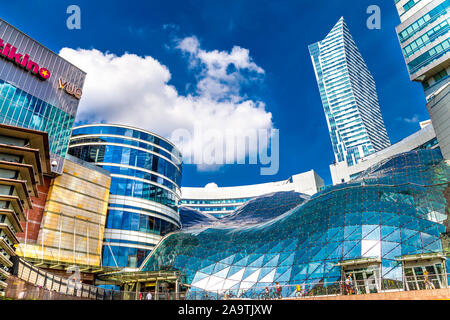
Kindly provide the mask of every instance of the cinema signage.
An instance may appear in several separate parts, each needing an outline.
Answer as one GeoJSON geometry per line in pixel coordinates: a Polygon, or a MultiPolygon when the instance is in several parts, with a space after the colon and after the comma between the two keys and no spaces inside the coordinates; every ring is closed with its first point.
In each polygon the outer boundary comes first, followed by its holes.
{"type": "Polygon", "coordinates": [[[17,48],[8,43],[5,44],[1,38],[0,41],[0,56],[6,59],[11,61],[20,67],[28,71],[39,78],[43,80],[47,80],[51,75],[49,70],[45,68],[41,68],[37,63],[30,59],[30,56],[27,54],[23,54],[17,53],[17,48]]]}
{"type": "Polygon", "coordinates": [[[82,94],[82,90],[74,85],[74,84],[61,78],[59,78],[58,83],[58,87],[63,90],[68,94],[74,96],[77,100],[81,99],[82,94]]]}

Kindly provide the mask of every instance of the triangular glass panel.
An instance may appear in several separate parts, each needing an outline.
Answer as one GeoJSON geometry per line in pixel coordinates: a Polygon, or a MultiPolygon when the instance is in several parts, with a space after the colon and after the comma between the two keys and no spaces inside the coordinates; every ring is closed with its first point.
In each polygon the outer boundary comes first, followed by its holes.
{"type": "Polygon", "coordinates": [[[382,257],[382,258],[387,259],[396,259],[396,258],[401,256],[402,252],[401,251],[401,246],[398,242],[381,241],[382,257]]]}
{"type": "Polygon", "coordinates": [[[198,281],[194,283],[192,283],[192,286],[195,287],[205,290],[206,290],[208,282],[210,278],[210,276],[204,278],[203,279],[198,281]]]}
{"type": "Polygon", "coordinates": [[[205,273],[206,274],[212,274],[214,270],[215,265],[213,264],[208,265],[210,266],[205,267],[198,271],[205,273]]]}
{"type": "Polygon", "coordinates": [[[210,275],[200,272],[196,272],[194,277],[192,283],[197,282],[209,276],[210,275]]]}
{"type": "Polygon", "coordinates": [[[377,225],[363,225],[362,228],[362,239],[367,240],[380,240],[380,227],[377,225]]]}
{"type": "Polygon", "coordinates": [[[294,261],[295,253],[290,254],[284,261],[283,261],[278,265],[282,266],[290,266],[292,265],[294,261]]]}
{"type": "Polygon", "coordinates": [[[327,240],[329,242],[339,242],[343,241],[344,228],[331,228],[328,233],[327,240]],[[330,230],[333,229],[333,230],[331,233],[330,230]]]}
{"type": "Polygon", "coordinates": [[[274,280],[280,282],[288,282],[290,278],[291,269],[289,267],[283,274],[277,275],[276,275],[274,280]]]}
{"type": "Polygon", "coordinates": [[[261,267],[263,263],[264,257],[262,254],[259,258],[250,263],[249,262],[249,267],[261,267]]]}
{"type": "Polygon", "coordinates": [[[276,271],[276,269],[273,269],[263,277],[261,278],[261,274],[260,272],[260,277],[261,279],[258,282],[259,283],[268,283],[273,284],[274,278],[276,271]]]}
{"type": "Polygon", "coordinates": [[[231,256],[225,258],[218,262],[223,263],[229,265],[231,265],[233,263],[235,255],[231,255],[231,256]]]}
{"type": "Polygon", "coordinates": [[[358,242],[353,248],[344,255],[344,259],[352,259],[359,258],[361,255],[361,242],[358,242]]]}
{"type": "Polygon", "coordinates": [[[276,267],[278,265],[279,261],[279,254],[278,254],[274,256],[270,261],[265,264],[264,263],[264,267],[276,267]]]}
{"type": "Polygon", "coordinates": [[[399,219],[398,214],[391,213],[387,212],[382,212],[381,215],[381,225],[385,225],[390,226],[399,227],[399,219]]]}
{"type": "Polygon", "coordinates": [[[230,267],[226,267],[226,268],[218,272],[213,274],[213,275],[217,277],[226,278],[230,269],[230,267]]]}
{"type": "Polygon", "coordinates": [[[244,274],[243,275],[243,279],[247,278],[248,276],[252,274],[258,270],[260,270],[259,268],[249,267],[248,266],[245,270],[244,274]]]}
{"type": "Polygon", "coordinates": [[[437,240],[437,241],[431,243],[426,246],[425,249],[426,250],[429,252],[442,252],[442,242],[441,240],[437,240]]]}
{"type": "Polygon", "coordinates": [[[214,271],[211,273],[214,274],[230,266],[227,265],[222,263],[217,263],[214,268],[214,271]]]}
{"type": "Polygon", "coordinates": [[[406,229],[402,228],[401,231],[401,237],[403,242],[405,242],[405,241],[413,236],[418,234],[418,231],[414,230],[406,229]]]}
{"type": "Polygon", "coordinates": [[[406,255],[419,254],[423,253],[423,250],[416,247],[411,246],[404,244],[402,244],[402,255],[406,255]]]}
{"type": "Polygon", "coordinates": [[[228,279],[233,280],[241,281],[245,271],[245,268],[243,268],[241,269],[235,273],[232,273],[231,269],[229,273],[228,279]]]}
{"type": "Polygon", "coordinates": [[[417,233],[410,237],[406,240],[403,241],[403,244],[410,245],[408,246],[422,247],[422,243],[421,241],[420,234],[418,231],[417,233]]]}
{"type": "Polygon", "coordinates": [[[380,221],[380,213],[378,212],[363,212],[362,217],[362,224],[369,225],[379,225],[380,221]]]}
{"type": "Polygon", "coordinates": [[[246,256],[244,257],[240,260],[234,263],[235,266],[247,266],[248,261],[249,257],[250,256],[246,256]]]}
{"type": "Polygon", "coordinates": [[[361,239],[361,226],[359,225],[355,226],[346,226],[344,230],[344,239],[347,240],[357,240],[361,239]]]}
{"type": "Polygon", "coordinates": [[[243,282],[257,282],[261,269],[256,269],[254,272],[246,277],[245,278],[245,273],[244,275],[243,282]]]}

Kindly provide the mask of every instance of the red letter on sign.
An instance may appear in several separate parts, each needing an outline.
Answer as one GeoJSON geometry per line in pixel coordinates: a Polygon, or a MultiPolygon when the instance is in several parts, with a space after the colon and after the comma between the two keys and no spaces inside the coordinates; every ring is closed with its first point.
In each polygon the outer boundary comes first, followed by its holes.
{"type": "Polygon", "coordinates": [[[7,57],[11,46],[8,42],[4,47],[4,49],[2,53],[2,55],[6,57],[6,55],[7,57]]]}
{"type": "Polygon", "coordinates": [[[29,60],[26,68],[30,71],[35,74],[38,74],[39,70],[39,65],[33,61],[31,60],[29,60]]]}
{"type": "Polygon", "coordinates": [[[28,63],[29,56],[26,54],[25,54],[22,60],[21,65],[23,68],[27,68],[26,67],[28,63]]]}
{"type": "Polygon", "coordinates": [[[12,60],[16,60],[14,61],[18,64],[22,63],[21,62],[22,54],[20,54],[16,53],[17,48],[16,47],[12,47],[9,53],[8,58],[8,59],[12,60]]]}

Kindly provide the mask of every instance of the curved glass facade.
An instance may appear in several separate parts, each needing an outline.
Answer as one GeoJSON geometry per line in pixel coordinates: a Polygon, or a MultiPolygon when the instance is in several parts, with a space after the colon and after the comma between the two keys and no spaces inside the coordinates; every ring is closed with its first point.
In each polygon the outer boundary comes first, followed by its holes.
{"type": "Polygon", "coordinates": [[[139,129],[126,126],[97,124],[74,127],[69,147],[69,153],[86,161],[95,163],[111,173],[111,182],[110,197],[103,249],[103,265],[115,267],[138,267],[162,236],[180,228],[181,225],[178,212],[178,203],[180,199],[180,185],[182,175],[181,154],[171,143],[161,137],[139,129]]]}
{"type": "Polygon", "coordinates": [[[231,294],[235,296],[255,298],[262,294],[264,288],[278,282],[283,286],[283,297],[296,295],[296,285],[300,285],[310,295],[341,290],[340,282],[349,270],[358,281],[358,276],[365,282],[371,277],[376,285],[371,287],[361,286],[358,291],[371,290],[405,289],[410,290],[421,285],[418,275],[424,270],[430,270],[436,285],[448,283],[446,271],[448,244],[443,245],[442,236],[449,232],[446,228],[450,199],[450,165],[443,160],[440,149],[413,151],[388,159],[369,169],[356,180],[326,189],[308,199],[294,192],[283,192],[255,199],[230,216],[204,226],[202,222],[166,237],[142,265],[141,271],[154,271],[162,268],[182,271],[189,288],[188,299],[202,298],[202,294],[214,293],[218,295],[231,294]],[[430,265],[432,259],[438,259],[430,265]]]}

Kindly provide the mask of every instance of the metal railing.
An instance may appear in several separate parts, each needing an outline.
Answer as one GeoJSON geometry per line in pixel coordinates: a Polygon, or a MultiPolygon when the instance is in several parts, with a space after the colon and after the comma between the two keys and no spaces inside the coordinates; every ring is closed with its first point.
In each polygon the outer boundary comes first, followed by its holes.
{"type": "Polygon", "coordinates": [[[276,285],[252,287],[248,289],[233,289],[227,290],[207,291],[194,288],[186,294],[186,298],[192,300],[261,300],[284,299],[293,299],[291,298],[305,299],[317,297],[370,294],[386,292],[426,290],[449,288],[446,274],[439,275],[431,274],[428,276],[412,276],[404,277],[405,281],[386,279],[372,279],[352,281],[351,282],[343,280],[334,282],[319,282],[315,284],[285,285],[280,286],[278,290],[276,285]]]}
{"type": "MultiPolygon", "coordinates": [[[[343,280],[332,282],[319,281],[305,284],[258,286],[247,288],[220,290],[203,290],[192,286],[187,292],[163,289],[163,291],[151,291],[151,300],[217,300],[238,299],[259,300],[295,298],[307,298],[329,296],[354,295],[399,291],[430,290],[444,288],[449,288],[447,273],[437,274],[419,275],[415,274],[405,275],[399,279],[386,279],[373,277],[363,280],[343,280]]],[[[122,291],[110,289],[79,283],[75,283],[69,279],[54,275],[39,268],[19,258],[18,266],[15,273],[8,282],[7,297],[15,299],[64,300],[79,299],[102,300],[149,300],[148,291],[122,291]]]]}

